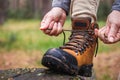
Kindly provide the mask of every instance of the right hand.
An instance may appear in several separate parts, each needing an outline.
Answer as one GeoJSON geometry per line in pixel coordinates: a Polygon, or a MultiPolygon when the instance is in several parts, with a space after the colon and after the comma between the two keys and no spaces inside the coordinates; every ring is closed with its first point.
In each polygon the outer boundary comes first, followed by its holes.
{"type": "Polygon", "coordinates": [[[52,36],[58,36],[62,31],[62,26],[63,26],[66,19],[66,13],[63,9],[58,7],[55,7],[51,9],[44,17],[41,22],[41,25],[40,30],[41,30],[46,34],[52,36]],[[47,29],[51,29],[52,30],[47,30],[47,29]]]}

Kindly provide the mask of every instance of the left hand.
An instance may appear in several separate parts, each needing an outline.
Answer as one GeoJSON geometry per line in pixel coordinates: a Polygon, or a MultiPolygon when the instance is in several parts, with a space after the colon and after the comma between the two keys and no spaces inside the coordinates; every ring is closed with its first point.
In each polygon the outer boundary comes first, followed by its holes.
{"type": "Polygon", "coordinates": [[[99,30],[95,29],[95,33],[100,39],[101,40],[105,43],[108,44],[116,43],[116,42],[120,41],[120,11],[113,10],[109,15],[107,18],[107,21],[105,26],[100,29],[99,30]]]}

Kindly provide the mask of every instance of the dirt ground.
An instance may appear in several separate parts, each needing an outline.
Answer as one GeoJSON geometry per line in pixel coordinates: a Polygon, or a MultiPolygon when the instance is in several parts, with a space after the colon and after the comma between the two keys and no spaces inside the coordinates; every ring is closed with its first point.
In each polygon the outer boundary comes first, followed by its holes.
{"type": "MultiPolygon", "coordinates": [[[[34,68],[42,67],[44,66],[40,65],[40,59],[42,58],[41,54],[42,56],[41,52],[37,51],[28,52],[26,51],[10,51],[8,52],[0,52],[0,69],[4,69],[17,68],[21,68],[30,67],[28,68],[33,67],[31,68],[35,67],[34,68]]],[[[100,80],[102,80],[106,78],[106,80],[117,80],[118,76],[120,73],[120,50],[112,52],[109,53],[106,53],[98,54],[97,57],[94,58],[94,67],[96,74],[97,78],[100,80]]]]}
{"type": "Polygon", "coordinates": [[[25,51],[12,51],[8,52],[1,52],[0,57],[0,69],[4,69],[15,68],[30,67],[32,68],[33,67],[40,67],[42,66],[38,64],[40,64],[40,61],[41,57],[42,57],[40,52],[38,51],[29,52],[25,51]]]}
{"type": "MultiPolygon", "coordinates": [[[[119,80],[120,80],[120,50],[119,50],[117,51],[116,51],[108,53],[103,53],[98,55],[94,60],[94,66],[96,73],[97,77],[99,77],[99,79],[103,80],[101,79],[106,78],[110,77],[110,80],[118,80],[118,76],[119,76],[119,80]]],[[[107,80],[109,80],[108,78],[107,80]]]]}

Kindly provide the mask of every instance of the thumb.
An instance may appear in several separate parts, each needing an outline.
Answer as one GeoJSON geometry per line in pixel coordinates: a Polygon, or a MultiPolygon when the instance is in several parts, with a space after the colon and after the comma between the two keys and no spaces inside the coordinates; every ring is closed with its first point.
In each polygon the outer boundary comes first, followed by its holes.
{"type": "Polygon", "coordinates": [[[115,39],[114,39],[117,33],[117,29],[118,30],[116,25],[115,24],[111,24],[110,31],[109,29],[108,35],[108,39],[110,42],[114,42],[115,39]]]}
{"type": "Polygon", "coordinates": [[[47,15],[46,15],[41,22],[41,26],[40,29],[43,30],[47,29],[52,21],[53,19],[54,18],[50,16],[51,14],[47,15]]]}
{"type": "Polygon", "coordinates": [[[94,30],[96,36],[98,36],[98,34],[99,30],[97,29],[94,30]]]}

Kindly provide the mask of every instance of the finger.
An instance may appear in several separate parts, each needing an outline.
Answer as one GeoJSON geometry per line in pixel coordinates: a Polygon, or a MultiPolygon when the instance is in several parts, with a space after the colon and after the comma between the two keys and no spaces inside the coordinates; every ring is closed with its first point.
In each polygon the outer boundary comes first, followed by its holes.
{"type": "Polygon", "coordinates": [[[106,25],[105,27],[106,27],[105,35],[108,36],[108,35],[110,28],[110,27],[106,25]]]}
{"type": "Polygon", "coordinates": [[[55,23],[55,21],[52,21],[49,26],[48,29],[52,30],[55,23]]]}
{"type": "Polygon", "coordinates": [[[107,36],[105,35],[106,29],[106,27],[102,27],[104,28],[99,29],[98,34],[98,38],[99,36],[100,40],[104,42],[104,43],[108,43],[107,36]]]}
{"type": "Polygon", "coordinates": [[[48,28],[49,26],[49,25],[53,19],[53,17],[51,16],[47,16],[43,19],[43,23],[42,21],[40,29],[43,30],[48,28]]]}
{"type": "Polygon", "coordinates": [[[57,36],[61,33],[63,29],[62,30],[62,26],[60,22],[58,22],[58,26],[56,35],[54,36],[57,36]]]}
{"type": "Polygon", "coordinates": [[[104,31],[105,27],[104,27],[100,29],[99,29],[97,34],[100,39],[104,39],[104,34],[105,32],[104,31]]]}
{"type": "Polygon", "coordinates": [[[117,27],[118,29],[117,25],[111,24],[111,27],[108,34],[108,39],[110,42],[114,42],[114,39],[117,34],[118,30],[117,27]]]}
{"type": "Polygon", "coordinates": [[[47,17],[47,15],[45,15],[42,20],[40,26],[41,24],[40,29],[42,29],[42,26],[43,28],[47,17]]]}
{"type": "Polygon", "coordinates": [[[47,29],[45,29],[42,31],[46,34],[50,34],[50,33],[53,28],[53,26],[55,22],[53,21],[52,21],[47,29]]]}
{"type": "Polygon", "coordinates": [[[59,22],[60,22],[62,26],[63,26],[66,19],[66,14],[62,14],[62,15],[59,22]]]}
{"type": "Polygon", "coordinates": [[[94,31],[96,36],[98,36],[98,31],[100,30],[96,29],[94,31]]]}
{"type": "Polygon", "coordinates": [[[51,31],[49,35],[51,36],[56,35],[57,31],[57,30],[58,25],[56,21],[55,23],[52,30],[51,31]]]}
{"type": "Polygon", "coordinates": [[[50,31],[51,30],[45,30],[43,31],[44,33],[49,35],[50,31]]]}
{"type": "Polygon", "coordinates": [[[119,29],[114,39],[114,42],[116,42],[120,41],[120,29],[119,29]]]}

